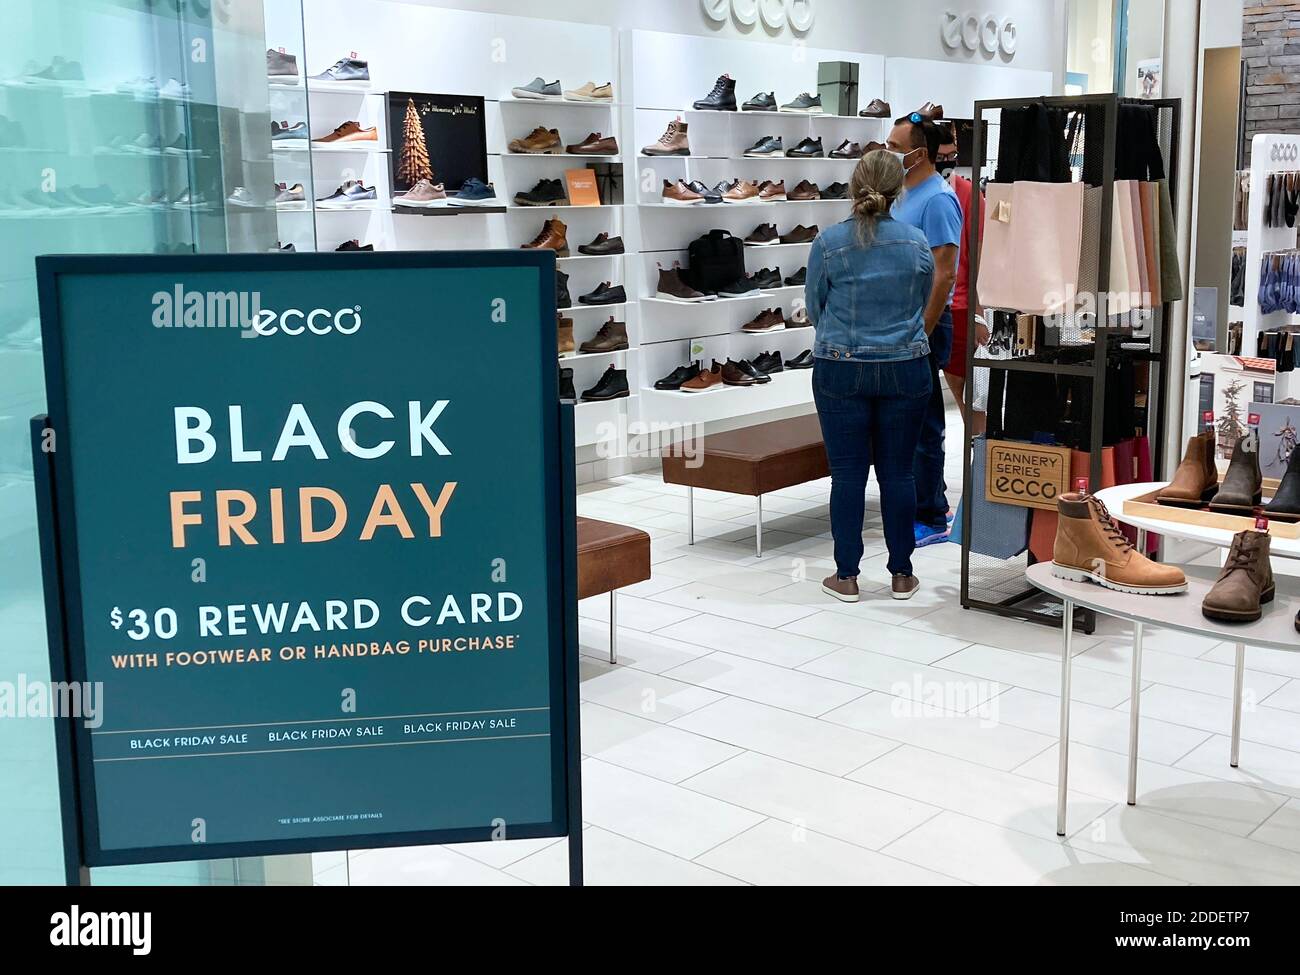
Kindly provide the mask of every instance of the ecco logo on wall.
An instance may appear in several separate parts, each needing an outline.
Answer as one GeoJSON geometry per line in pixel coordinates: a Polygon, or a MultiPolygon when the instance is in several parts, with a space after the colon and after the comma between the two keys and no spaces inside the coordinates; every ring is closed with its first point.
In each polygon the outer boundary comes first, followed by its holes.
{"type": "Polygon", "coordinates": [[[324,335],[334,332],[344,335],[354,334],[361,328],[361,305],[334,310],[318,308],[309,311],[293,308],[278,311],[262,307],[260,291],[193,291],[178,283],[172,291],[159,291],[152,295],[152,324],[157,328],[234,328],[244,330],[245,334],[268,336],[279,333],[295,337],[305,333],[324,335]]]}
{"type": "Polygon", "coordinates": [[[958,12],[949,8],[943,15],[941,34],[944,46],[950,50],[965,49],[973,53],[983,50],[988,56],[1000,52],[1008,58],[1013,56],[1017,47],[1017,26],[1010,17],[1002,17],[994,13],[958,12]]]}
{"type": "Polygon", "coordinates": [[[1275,162],[1295,162],[1300,160],[1300,143],[1289,142],[1287,143],[1275,143],[1271,146],[1270,153],[1270,161],[1275,162]]]}

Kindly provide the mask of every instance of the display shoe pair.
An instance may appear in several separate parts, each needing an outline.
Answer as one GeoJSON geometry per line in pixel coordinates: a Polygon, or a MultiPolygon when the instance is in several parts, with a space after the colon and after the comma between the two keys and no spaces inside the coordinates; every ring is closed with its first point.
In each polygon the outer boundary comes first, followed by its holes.
{"type": "Polygon", "coordinates": [[[1211,429],[1189,439],[1185,454],[1176,471],[1173,480],[1156,494],[1157,503],[1183,507],[1198,507],[1212,499],[1218,488],[1218,473],[1214,458],[1215,442],[1215,432],[1211,429]]]}
{"type": "Polygon", "coordinates": [[[1293,449],[1289,459],[1287,468],[1272,499],[1263,509],[1269,517],[1287,521],[1300,520],[1300,449],[1293,449]]]}
{"type": "Polygon", "coordinates": [[[1246,530],[1235,535],[1218,579],[1203,599],[1202,611],[1205,618],[1225,622],[1253,622],[1262,616],[1262,604],[1272,601],[1276,592],[1270,561],[1270,536],[1266,531],[1246,530]]]}
{"type": "Polygon", "coordinates": [[[1085,493],[1069,493],[1058,497],[1058,521],[1051,572],[1054,577],[1077,582],[1091,581],[1106,588],[1126,593],[1160,595],[1181,593],[1187,590],[1186,577],[1180,568],[1154,562],[1136,550],[1110,516],[1103,503],[1093,496],[1085,493]]]}
{"type": "Polygon", "coordinates": [[[1257,434],[1251,431],[1238,438],[1227,473],[1210,503],[1210,510],[1249,515],[1260,503],[1262,498],[1262,474],[1259,462],[1257,434]]]}

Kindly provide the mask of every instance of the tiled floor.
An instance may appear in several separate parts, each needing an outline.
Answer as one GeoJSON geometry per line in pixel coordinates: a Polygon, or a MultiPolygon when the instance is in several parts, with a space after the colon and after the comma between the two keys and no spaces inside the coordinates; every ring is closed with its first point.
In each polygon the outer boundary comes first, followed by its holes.
{"type": "MultiPolygon", "coordinates": [[[[914,561],[924,589],[909,603],[890,600],[875,488],[867,520],[864,601],[848,606],[823,596],[818,581],[832,568],[826,482],[803,485],[765,498],[765,556],[754,557],[752,503],[733,496],[697,491],[696,546],[686,544],[684,492],[646,473],[585,486],[579,496],[580,513],[643,528],[652,535],[653,578],[619,597],[619,664],[607,664],[608,600],[603,596],[581,604],[586,882],[593,884],[1271,884],[1300,882],[1300,656],[1249,650],[1241,768],[1228,767],[1232,647],[1165,632],[1147,632],[1137,807],[1125,806],[1129,647],[1124,627],[1103,620],[1094,636],[1076,635],[1068,839],[1055,836],[1059,633],[959,608],[959,547],[949,544],[919,550],[914,561]]],[[[558,884],[566,880],[565,844],[548,840],[353,853],[317,859],[318,883],[558,884]]],[[[950,448],[950,487],[960,484],[958,459],[950,448]]]]}

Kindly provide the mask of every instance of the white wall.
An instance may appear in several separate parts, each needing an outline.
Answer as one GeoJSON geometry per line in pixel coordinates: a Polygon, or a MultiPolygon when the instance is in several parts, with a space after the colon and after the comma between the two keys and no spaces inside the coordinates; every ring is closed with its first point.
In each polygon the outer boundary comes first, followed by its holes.
{"type": "MultiPolygon", "coordinates": [[[[1009,65],[1021,68],[1053,71],[1059,87],[1065,41],[1063,0],[903,0],[816,0],[816,20],[804,39],[810,46],[836,48],[897,57],[925,58],[1009,65]],[[994,14],[1015,19],[1018,29],[1018,49],[1013,59],[949,51],[941,41],[941,27],[945,10],[994,14]]],[[[705,16],[698,0],[548,0],[543,5],[534,0],[411,0],[431,6],[538,17],[634,29],[717,36],[787,44],[795,35],[787,28],[774,35],[760,23],[745,29],[732,20],[717,26],[705,16]]]]}

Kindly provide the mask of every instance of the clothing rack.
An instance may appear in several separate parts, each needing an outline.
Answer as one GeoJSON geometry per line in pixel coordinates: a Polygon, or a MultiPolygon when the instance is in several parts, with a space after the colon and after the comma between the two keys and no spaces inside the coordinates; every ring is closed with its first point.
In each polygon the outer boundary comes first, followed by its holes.
{"type": "MultiPolygon", "coordinates": [[[[1111,94],[978,101],[975,105],[973,171],[982,175],[990,157],[984,134],[991,128],[1002,138],[999,157],[1005,152],[1008,135],[1002,128],[1003,112],[1033,108],[1060,109],[1087,123],[1077,134],[1071,121],[1069,170],[1072,181],[1080,182],[1086,173],[1101,175],[1088,184],[1100,187],[1100,214],[1097,236],[1083,241],[1084,261],[1095,261],[1096,289],[1095,315],[1074,329],[1047,330],[1040,320],[1034,354],[997,359],[976,355],[974,323],[967,329],[967,375],[973,378],[977,369],[988,368],[991,383],[997,374],[1032,373],[1076,379],[1089,408],[1085,426],[1089,453],[1089,485],[1102,485],[1103,447],[1107,425],[1107,375],[1116,363],[1148,364],[1144,403],[1134,408],[1155,458],[1159,458],[1166,420],[1162,391],[1169,361],[1163,328],[1171,313],[1170,301],[1118,314],[1109,293],[1117,156],[1127,161],[1132,146],[1117,144],[1121,105],[1144,105],[1156,111],[1156,141],[1171,195],[1175,200],[1180,106],[1179,99],[1124,99],[1111,94]]],[[[960,592],[961,606],[1059,627],[1060,601],[1048,600],[1025,580],[1024,571],[1034,559],[1028,550],[1006,560],[971,551],[971,540],[978,527],[971,499],[986,486],[973,478],[975,440],[968,429],[964,438],[960,592]]],[[[979,295],[980,233],[983,224],[982,203],[978,194],[972,197],[971,233],[964,245],[970,248],[971,295],[979,295]]],[[[1073,624],[1091,633],[1095,619],[1090,611],[1077,610],[1073,624]]],[[[966,383],[966,413],[973,411],[975,382],[966,383]]],[[[979,302],[972,299],[970,315],[975,316],[979,302]]]]}

